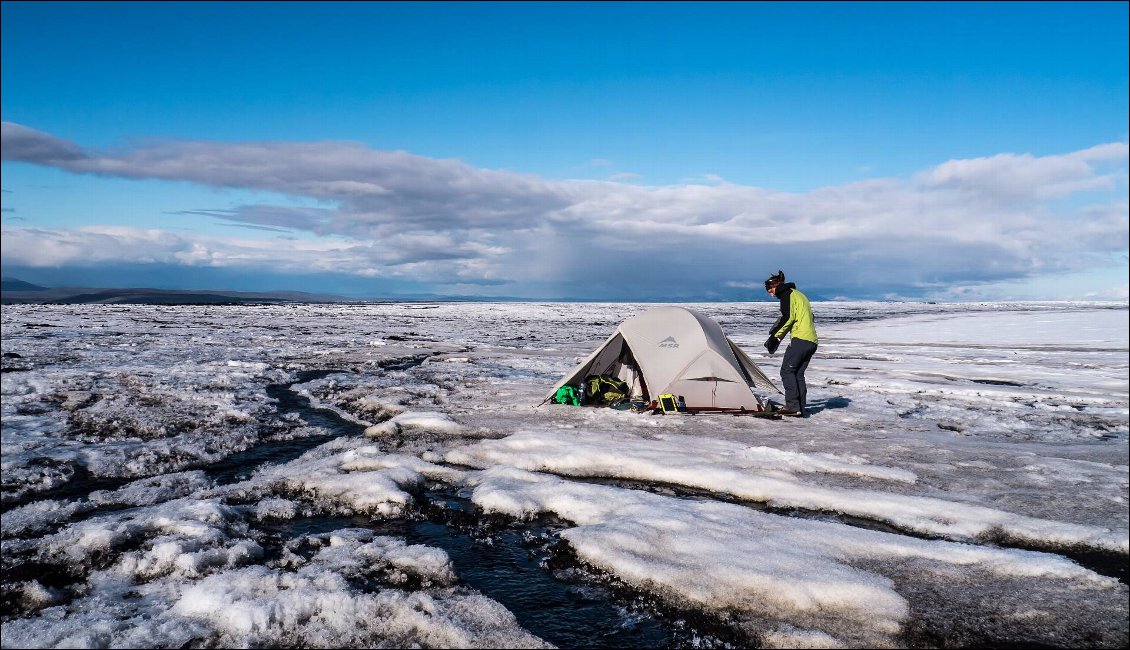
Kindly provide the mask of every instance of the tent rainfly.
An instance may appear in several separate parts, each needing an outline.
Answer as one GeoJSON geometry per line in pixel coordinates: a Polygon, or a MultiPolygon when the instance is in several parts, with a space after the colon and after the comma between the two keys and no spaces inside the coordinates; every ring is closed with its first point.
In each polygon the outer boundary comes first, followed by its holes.
{"type": "Polygon", "coordinates": [[[774,383],[760,371],[750,357],[725,335],[717,322],[695,311],[680,307],[666,306],[653,309],[624,321],[599,348],[557,382],[542,403],[551,400],[559,388],[566,385],[576,386],[592,375],[609,375],[623,380],[631,389],[632,400],[648,402],[649,408],[655,409],[659,395],[670,394],[683,397],[688,411],[762,411],[763,403],[755,389],[781,393],[774,383]]]}

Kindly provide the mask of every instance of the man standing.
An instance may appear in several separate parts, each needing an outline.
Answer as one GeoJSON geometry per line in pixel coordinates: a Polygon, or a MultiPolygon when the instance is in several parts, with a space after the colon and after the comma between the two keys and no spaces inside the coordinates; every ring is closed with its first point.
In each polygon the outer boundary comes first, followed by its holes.
{"type": "Polygon", "coordinates": [[[785,335],[791,333],[791,341],[785,353],[780,373],[785,390],[786,402],[784,409],[777,411],[780,415],[805,417],[807,391],[804,373],[817,348],[818,340],[810,304],[806,296],[797,289],[794,283],[785,283],[785,274],[779,270],[777,274],[770,276],[765,282],[766,291],[780,301],[781,315],[772,328],[770,336],[765,345],[770,354],[774,354],[785,335]]]}

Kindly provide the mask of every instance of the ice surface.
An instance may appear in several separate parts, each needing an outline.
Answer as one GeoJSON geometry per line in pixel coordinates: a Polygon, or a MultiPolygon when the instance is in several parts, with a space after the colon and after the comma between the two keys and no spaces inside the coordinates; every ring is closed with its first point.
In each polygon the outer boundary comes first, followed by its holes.
{"type": "Polygon", "coordinates": [[[485,468],[503,465],[576,476],[627,478],[700,488],[778,507],[837,512],[892,524],[915,532],[965,540],[994,533],[1025,542],[1084,547],[1128,553],[1126,532],[1036,519],[994,509],[935,498],[886,493],[878,490],[827,488],[797,480],[791,472],[839,474],[913,482],[914,475],[905,471],[842,461],[828,455],[805,455],[682,436],[647,438],[609,432],[520,432],[501,440],[453,450],[445,458],[450,462],[485,468]]]}
{"type": "MultiPolygon", "coordinates": [[[[535,647],[546,643],[497,601],[469,587],[443,550],[347,523],[350,517],[402,523],[438,506],[424,494],[435,485],[468,495],[480,511],[510,520],[552,515],[561,522],[554,530],[582,574],[657,600],[685,623],[698,614],[729,627],[741,644],[786,647],[1024,644],[1123,648],[1128,642],[1126,564],[1128,549],[1128,306],[1103,303],[924,304],[910,303],[815,303],[821,345],[808,372],[811,418],[781,421],[727,416],[667,416],[539,404],[550,386],[622,323],[651,305],[391,303],[365,305],[175,306],[4,306],[2,323],[3,646],[78,647],[306,645],[315,646],[535,647]],[[301,532],[302,521],[346,517],[332,532],[301,532]],[[240,457],[249,464],[239,473],[220,467],[240,457]],[[279,521],[296,527],[281,538],[272,526],[279,521]]],[[[777,307],[773,303],[687,305],[715,319],[771,378],[781,361],[759,347],[777,307]]]]}
{"type": "Polygon", "coordinates": [[[1076,590],[1118,590],[1117,581],[1099,576],[1059,556],[921,540],[823,522],[782,518],[735,505],[687,500],[601,486],[572,483],[542,474],[498,467],[487,470],[477,477],[474,501],[485,509],[521,517],[549,510],[579,525],[562,533],[584,560],[642,588],[659,591],[712,610],[761,613],[788,612],[793,622],[821,626],[859,645],[885,645],[887,636],[896,633],[909,610],[906,603],[883,576],[853,568],[851,562],[861,558],[881,561],[923,559],[955,566],[973,565],[1002,574],[1065,580],[1076,590]]]}

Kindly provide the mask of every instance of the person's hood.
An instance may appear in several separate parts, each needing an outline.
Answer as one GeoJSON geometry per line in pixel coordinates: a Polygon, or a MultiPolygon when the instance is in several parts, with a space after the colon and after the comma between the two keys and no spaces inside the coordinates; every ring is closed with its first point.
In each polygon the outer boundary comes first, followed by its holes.
{"type": "Polygon", "coordinates": [[[796,288],[795,283],[790,282],[779,285],[775,292],[775,296],[777,299],[781,299],[781,297],[796,288]]]}

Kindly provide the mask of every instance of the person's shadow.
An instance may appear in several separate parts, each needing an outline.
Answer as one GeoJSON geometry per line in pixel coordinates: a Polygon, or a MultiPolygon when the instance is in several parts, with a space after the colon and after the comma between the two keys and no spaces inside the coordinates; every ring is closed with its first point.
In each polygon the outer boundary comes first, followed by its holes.
{"type": "Polygon", "coordinates": [[[824,410],[844,408],[850,406],[851,400],[842,396],[837,396],[824,399],[811,401],[806,404],[806,409],[809,414],[817,413],[824,410]]]}

